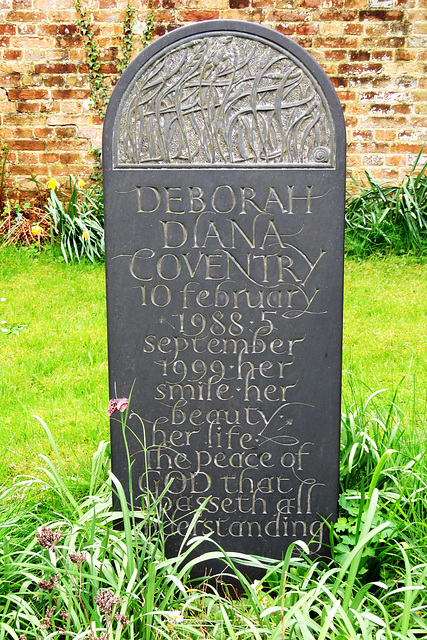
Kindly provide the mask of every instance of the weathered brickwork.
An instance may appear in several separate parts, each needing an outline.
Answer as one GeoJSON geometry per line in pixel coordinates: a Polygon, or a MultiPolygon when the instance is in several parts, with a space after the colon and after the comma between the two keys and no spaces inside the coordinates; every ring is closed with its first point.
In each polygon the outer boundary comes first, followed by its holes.
{"type": "MultiPolygon", "coordinates": [[[[267,25],[293,38],[317,59],[331,79],[338,92],[346,117],[348,136],[348,169],[361,176],[365,168],[378,178],[396,180],[407,172],[422,144],[427,141],[427,0],[361,0],[156,0],[152,6],[147,0],[129,0],[137,12],[137,34],[152,9],[155,16],[155,37],[186,23],[207,19],[242,19],[267,25]]],[[[90,150],[101,146],[102,122],[91,107],[84,44],[76,26],[78,17],[72,0],[0,0],[0,141],[8,143],[10,149],[7,182],[10,189],[33,190],[35,185],[27,179],[32,175],[43,181],[53,176],[63,183],[70,173],[80,178],[92,172],[93,156],[90,150]]],[[[87,0],[84,5],[93,17],[92,25],[102,54],[101,67],[111,88],[117,78],[116,65],[118,61],[126,2],[122,0],[87,0]]],[[[135,34],[135,55],[140,40],[135,34]]]]}

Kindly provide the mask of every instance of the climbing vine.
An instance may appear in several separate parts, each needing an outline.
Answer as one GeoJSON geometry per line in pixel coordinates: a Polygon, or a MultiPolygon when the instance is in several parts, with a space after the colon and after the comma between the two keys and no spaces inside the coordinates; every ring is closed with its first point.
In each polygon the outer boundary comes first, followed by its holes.
{"type": "MultiPolygon", "coordinates": [[[[109,98],[109,88],[101,68],[99,47],[96,41],[93,26],[93,18],[84,7],[81,0],[75,0],[75,8],[78,15],[77,26],[84,40],[86,55],[86,60],[89,70],[89,81],[91,93],[91,106],[103,120],[106,108],[109,98]]],[[[136,18],[136,9],[128,2],[125,11],[125,16],[123,22],[123,29],[121,38],[120,59],[117,65],[117,70],[119,74],[128,66],[134,45],[134,41],[136,18]]],[[[152,0],[150,11],[146,19],[140,36],[142,48],[148,45],[153,35],[154,25],[153,0],[152,0]]]]}
{"type": "Polygon", "coordinates": [[[87,16],[87,11],[82,5],[81,0],[75,0],[75,8],[78,15],[77,26],[84,40],[86,55],[86,60],[89,70],[89,81],[91,92],[91,105],[102,119],[104,118],[106,106],[108,102],[108,86],[105,80],[105,75],[101,72],[100,55],[100,51],[95,39],[95,35],[92,26],[92,18],[87,16]]]}
{"type": "Polygon", "coordinates": [[[136,9],[135,9],[128,3],[125,10],[125,17],[123,23],[123,33],[121,39],[121,52],[122,56],[120,61],[117,66],[117,70],[121,72],[128,66],[133,46],[135,18],[136,9]]]}
{"type": "Polygon", "coordinates": [[[154,11],[153,13],[154,5],[154,1],[152,0],[151,5],[151,9],[146,19],[144,27],[140,37],[141,41],[142,47],[143,48],[149,44],[153,36],[154,24],[154,11]]]}

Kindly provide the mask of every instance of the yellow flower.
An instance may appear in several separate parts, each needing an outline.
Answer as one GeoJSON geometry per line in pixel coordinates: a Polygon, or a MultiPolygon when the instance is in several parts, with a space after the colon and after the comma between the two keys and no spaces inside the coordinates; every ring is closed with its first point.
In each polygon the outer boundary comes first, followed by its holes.
{"type": "Polygon", "coordinates": [[[80,188],[83,188],[85,184],[85,182],[81,179],[80,178],[77,182],[77,186],[80,188]]]}
{"type": "Polygon", "coordinates": [[[47,188],[51,190],[54,190],[59,187],[59,183],[53,178],[52,178],[48,181],[47,185],[47,188]]]}
{"type": "Polygon", "coordinates": [[[34,225],[31,230],[32,234],[36,236],[40,236],[42,232],[42,230],[41,226],[37,225],[34,225]]]}
{"type": "Polygon", "coordinates": [[[90,236],[89,232],[85,229],[83,232],[82,237],[83,240],[85,240],[89,238],[90,236]]]}

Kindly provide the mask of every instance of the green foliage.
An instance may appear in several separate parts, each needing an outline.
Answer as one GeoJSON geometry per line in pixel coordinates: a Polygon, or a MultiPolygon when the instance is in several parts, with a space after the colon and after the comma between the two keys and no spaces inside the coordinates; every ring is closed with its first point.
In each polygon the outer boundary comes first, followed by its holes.
{"type": "Polygon", "coordinates": [[[149,13],[146,18],[144,28],[140,36],[142,48],[145,48],[151,41],[153,36],[154,26],[154,12],[153,14],[154,6],[154,0],[151,0],[151,8],[149,13]]]}
{"type": "Polygon", "coordinates": [[[84,256],[92,262],[104,259],[104,230],[103,226],[104,216],[102,187],[98,184],[88,187],[80,186],[74,178],[70,177],[70,194],[66,202],[58,196],[56,189],[51,189],[46,208],[51,220],[51,226],[52,242],[58,237],[63,257],[68,262],[80,261],[84,256]]]}
{"type": "Polygon", "coordinates": [[[346,202],[346,253],[351,256],[366,257],[371,254],[388,252],[398,254],[427,254],[427,163],[417,172],[417,167],[424,147],[420,151],[412,168],[398,186],[381,184],[366,172],[369,187],[363,186],[353,177],[357,192],[349,195],[346,202]]]}
{"type": "Polygon", "coordinates": [[[94,165],[92,174],[90,175],[90,179],[96,182],[102,182],[102,171],[103,167],[102,162],[102,149],[98,148],[92,150],[92,154],[94,158],[94,165]]]}
{"type": "Polygon", "coordinates": [[[376,535],[371,537],[370,544],[360,551],[356,576],[366,581],[389,580],[401,570],[400,564],[395,561],[401,554],[400,549],[405,549],[415,563],[427,563],[427,534],[424,523],[426,517],[427,461],[425,453],[426,440],[425,419],[420,420],[415,406],[408,417],[399,405],[397,388],[390,402],[380,403],[380,396],[384,390],[369,393],[368,398],[362,400],[359,392],[353,384],[353,403],[347,401],[342,418],[340,478],[341,483],[340,516],[333,528],[335,537],[334,558],[341,564],[346,562],[354,547],[358,545],[367,521],[374,493],[376,492],[376,507],[371,519],[371,527],[377,529],[376,535]]]}
{"type": "MultiPolygon", "coordinates": [[[[141,508],[135,511],[129,509],[123,488],[109,471],[109,448],[103,440],[92,458],[90,475],[86,483],[65,473],[64,466],[49,428],[40,420],[50,443],[54,459],[42,455],[41,477],[20,477],[0,494],[0,631],[2,639],[26,636],[27,640],[46,639],[59,635],[92,640],[99,638],[153,640],[167,639],[248,640],[398,640],[424,638],[427,634],[427,589],[426,536],[420,537],[425,520],[427,470],[425,446],[414,448],[413,431],[401,431],[390,419],[388,426],[395,434],[387,439],[382,433],[389,415],[396,412],[391,406],[381,420],[375,407],[376,394],[350,409],[360,417],[349,432],[345,425],[341,477],[345,482],[352,448],[359,443],[368,422],[380,419],[380,426],[370,432],[379,453],[390,439],[399,443],[400,452],[385,451],[366,477],[367,490],[341,497],[340,504],[353,523],[340,531],[340,521],[331,532],[333,563],[308,560],[306,545],[296,540],[280,562],[236,552],[227,553],[214,543],[211,550],[200,555],[198,546],[207,539],[192,537],[190,529],[176,557],[167,558],[164,551],[165,531],[160,500],[142,496],[141,508]],[[218,593],[211,579],[209,584],[190,579],[191,569],[199,564],[202,569],[211,559],[221,559],[226,567],[220,577],[221,585],[240,582],[241,597],[232,599],[218,593]],[[242,571],[247,567],[256,567],[264,577],[251,585],[242,571]],[[120,511],[111,511],[111,486],[116,495],[120,511]],[[408,508],[414,498],[424,510],[408,508]]],[[[125,430],[127,416],[123,414],[121,428],[125,430]]],[[[194,522],[203,512],[202,506],[194,515],[194,522]]],[[[425,431],[417,434],[425,444],[425,431]]]]}
{"type": "Polygon", "coordinates": [[[108,102],[108,86],[105,80],[104,74],[101,70],[100,57],[100,53],[99,49],[92,26],[92,18],[87,16],[87,11],[83,6],[81,0],[75,0],[75,9],[79,16],[77,23],[80,33],[84,39],[86,54],[86,60],[89,70],[89,82],[91,91],[92,103],[91,105],[102,120],[105,115],[106,106],[108,102]]]}
{"type": "Polygon", "coordinates": [[[121,52],[122,56],[120,61],[117,66],[118,71],[122,72],[127,67],[129,63],[133,47],[134,30],[136,9],[135,9],[128,3],[125,10],[125,17],[123,23],[123,33],[121,39],[121,52]]]}
{"type": "MultiPolygon", "coordinates": [[[[78,15],[77,24],[80,33],[84,39],[86,55],[86,60],[89,70],[89,81],[92,101],[91,106],[100,118],[104,119],[107,105],[109,100],[109,88],[105,78],[105,74],[101,71],[100,52],[93,28],[93,16],[90,16],[80,0],[75,0],[74,5],[78,15]]],[[[128,1],[125,10],[125,14],[122,26],[123,30],[121,38],[121,57],[117,65],[117,70],[119,74],[128,66],[134,45],[134,32],[137,12],[128,1]]],[[[152,40],[154,25],[153,3],[151,3],[151,10],[146,19],[145,25],[140,37],[143,48],[152,40]]]]}

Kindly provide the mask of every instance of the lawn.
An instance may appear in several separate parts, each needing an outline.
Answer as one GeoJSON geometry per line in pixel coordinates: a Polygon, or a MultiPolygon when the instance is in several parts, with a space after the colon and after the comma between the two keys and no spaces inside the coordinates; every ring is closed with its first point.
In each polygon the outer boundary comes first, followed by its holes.
{"type": "MultiPolygon", "coordinates": [[[[0,492],[0,639],[33,640],[60,637],[94,640],[172,640],[398,640],[427,638],[426,603],[427,558],[425,433],[426,363],[427,358],[425,265],[406,258],[369,259],[363,262],[348,260],[345,265],[343,414],[340,480],[340,518],[330,532],[332,562],[322,566],[304,557],[304,549],[292,560],[290,551],[281,562],[229,553],[227,574],[237,576],[242,597],[230,600],[207,585],[201,587],[188,579],[193,562],[204,567],[208,556],[197,553],[198,539],[192,539],[176,558],[165,558],[160,505],[147,500],[137,514],[129,512],[122,492],[121,513],[111,511],[111,482],[108,478],[108,440],[105,287],[103,265],[66,265],[48,252],[5,250],[0,251],[0,309],[1,389],[3,413],[1,478],[7,482],[0,492]],[[262,581],[251,584],[238,569],[250,565],[262,568],[262,581]],[[33,416],[38,415],[51,428],[52,438],[43,427],[33,416]],[[367,404],[366,399],[377,389],[388,389],[367,404]],[[399,383],[399,408],[392,394],[399,383]],[[37,453],[48,454],[53,462],[37,457],[37,453]],[[35,473],[35,480],[17,475],[35,473]],[[63,470],[55,443],[66,466],[63,470]],[[35,469],[40,463],[48,473],[35,469]]],[[[215,547],[210,556],[224,557],[215,547]]]]}
{"type": "MultiPolygon", "coordinates": [[[[32,473],[37,463],[37,453],[50,451],[43,428],[33,415],[41,417],[51,429],[60,451],[69,467],[83,473],[90,456],[101,439],[108,439],[108,420],[105,412],[108,402],[104,265],[100,264],[67,264],[47,251],[41,253],[2,248],[0,255],[0,297],[6,299],[0,302],[0,343],[1,357],[0,390],[3,410],[0,479],[22,473],[32,473]]],[[[399,396],[407,405],[415,389],[419,411],[425,403],[427,384],[427,285],[425,264],[403,258],[386,258],[361,261],[347,260],[345,266],[344,330],[343,349],[343,397],[350,403],[353,385],[368,395],[363,389],[388,389],[383,398],[390,399],[395,388],[403,380],[399,396]]]]}

